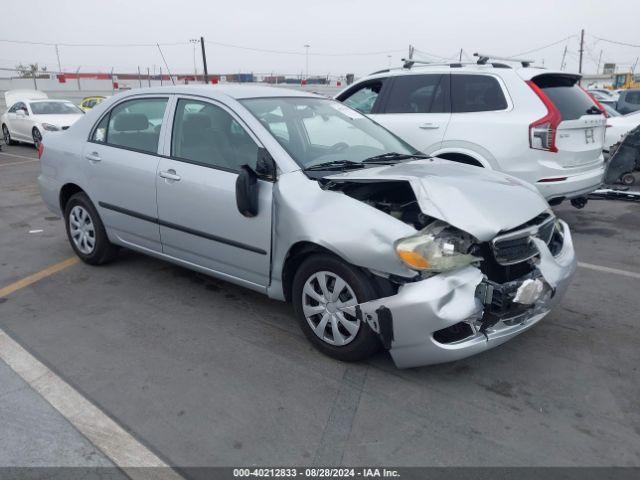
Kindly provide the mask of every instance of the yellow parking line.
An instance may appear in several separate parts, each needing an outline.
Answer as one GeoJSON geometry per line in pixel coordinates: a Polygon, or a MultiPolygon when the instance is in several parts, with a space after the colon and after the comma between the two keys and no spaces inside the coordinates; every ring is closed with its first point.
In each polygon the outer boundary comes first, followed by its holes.
{"type": "Polygon", "coordinates": [[[4,287],[0,289],[0,298],[5,297],[15,292],[39,281],[66,268],[76,264],[80,261],[79,258],[74,256],[55,264],[4,287]]]}

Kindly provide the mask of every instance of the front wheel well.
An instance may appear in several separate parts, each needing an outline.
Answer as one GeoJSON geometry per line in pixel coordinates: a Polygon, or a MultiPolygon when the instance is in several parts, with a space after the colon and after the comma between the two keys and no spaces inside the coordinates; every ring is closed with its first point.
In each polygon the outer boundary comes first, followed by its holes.
{"type": "Polygon", "coordinates": [[[476,159],[468,155],[462,153],[454,152],[449,152],[445,153],[439,154],[436,157],[456,162],[465,164],[484,168],[484,165],[476,159]]]}
{"type": "Polygon", "coordinates": [[[65,212],[66,205],[70,198],[77,193],[84,192],[82,188],[75,184],[71,183],[66,183],[62,188],[60,192],[60,207],[62,212],[65,212]]]}
{"type": "Polygon", "coordinates": [[[315,254],[327,254],[336,257],[341,261],[361,270],[371,281],[374,289],[377,293],[378,298],[390,296],[397,292],[397,286],[387,279],[373,274],[368,270],[351,264],[332,251],[313,242],[303,241],[295,244],[290,248],[285,260],[282,272],[282,282],[285,301],[291,302],[293,279],[298,269],[307,258],[315,254]]]}

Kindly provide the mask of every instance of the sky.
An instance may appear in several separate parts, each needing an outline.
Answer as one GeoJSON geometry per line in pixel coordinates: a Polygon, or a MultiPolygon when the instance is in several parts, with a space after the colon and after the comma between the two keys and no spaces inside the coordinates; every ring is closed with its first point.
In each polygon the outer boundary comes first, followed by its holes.
{"type": "Polygon", "coordinates": [[[616,62],[621,70],[628,71],[640,55],[640,3],[636,0],[538,0],[534,2],[523,0],[208,0],[56,0],[0,0],[0,67],[13,68],[19,63],[38,63],[57,71],[56,43],[63,70],[88,72],[129,71],[167,69],[155,44],[159,43],[172,73],[190,73],[194,71],[194,46],[196,69],[202,73],[200,45],[188,41],[204,36],[209,73],[307,74],[340,76],[350,72],[360,76],[390,66],[399,66],[410,44],[416,48],[415,57],[430,61],[456,60],[463,49],[463,60],[478,52],[510,57],[519,54],[549,68],[559,69],[566,45],[566,70],[577,71],[580,29],[586,29],[583,72],[595,74],[601,50],[603,62],[616,62]],[[6,40],[50,44],[44,45],[6,42],[6,40]]]}

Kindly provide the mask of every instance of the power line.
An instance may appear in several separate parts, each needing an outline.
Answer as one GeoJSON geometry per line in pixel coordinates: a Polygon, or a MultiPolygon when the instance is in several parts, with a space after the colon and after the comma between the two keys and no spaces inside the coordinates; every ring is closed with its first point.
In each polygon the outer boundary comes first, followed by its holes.
{"type": "Polygon", "coordinates": [[[598,41],[602,41],[605,42],[619,45],[632,47],[636,48],[640,48],[640,44],[632,44],[630,43],[613,40],[603,38],[592,35],[590,35],[598,41]]]}
{"type": "MultiPolygon", "coordinates": [[[[206,43],[219,46],[257,52],[287,55],[291,55],[306,56],[305,52],[298,51],[270,49],[260,48],[214,41],[207,40],[206,43]]],[[[309,52],[308,56],[348,57],[351,56],[369,56],[391,54],[393,53],[404,52],[404,49],[397,49],[395,50],[391,50],[371,52],[332,53],[309,52]]]]}
{"type": "Polygon", "coordinates": [[[573,34],[566,37],[546,45],[522,52],[512,55],[509,56],[512,57],[518,57],[524,55],[525,55],[539,51],[556,45],[566,41],[577,36],[576,34],[573,34]]]}
{"type": "MultiPolygon", "coordinates": [[[[41,42],[22,40],[0,39],[0,42],[8,43],[32,45],[50,46],[79,47],[156,47],[157,43],[149,44],[122,43],[102,44],[90,44],[72,43],[54,42],[56,43],[48,42],[41,42]]],[[[189,43],[185,41],[183,42],[161,43],[160,46],[166,46],[185,45],[189,43]]]]}

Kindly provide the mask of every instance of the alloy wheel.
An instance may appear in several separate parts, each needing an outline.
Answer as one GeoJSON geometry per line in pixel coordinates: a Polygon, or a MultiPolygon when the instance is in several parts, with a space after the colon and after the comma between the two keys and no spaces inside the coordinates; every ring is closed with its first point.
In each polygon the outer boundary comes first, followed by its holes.
{"type": "Polygon", "coordinates": [[[34,143],[34,145],[36,149],[39,148],[39,145],[42,139],[42,136],[40,132],[37,128],[34,128],[32,135],[34,143]]]}
{"type": "Polygon", "coordinates": [[[330,345],[343,346],[353,341],[359,332],[361,322],[356,316],[356,307],[358,301],[351,287],[337,274],[327,271],[321,271],[315,273],[306,280],[302,293],[302,309],[308,324],[319,338],[330,345]]]}
{"type": "Polygon", "coordinates": [[[3,133],[3,138],[4,142],[6,145],[10,145],[11,141],[11,139],[10,134],[6,125],[3,125],[3,129],[2,127],[3,133]]]}
{"type": "Polygon", "coordinates": [[[71,238],[78,250],[85,255],[91,254],[95,248],[96,236],[94,225],[89,213],[81,206],[77,205],[72,208],[69,214],[69,225],[71,238]]]}

